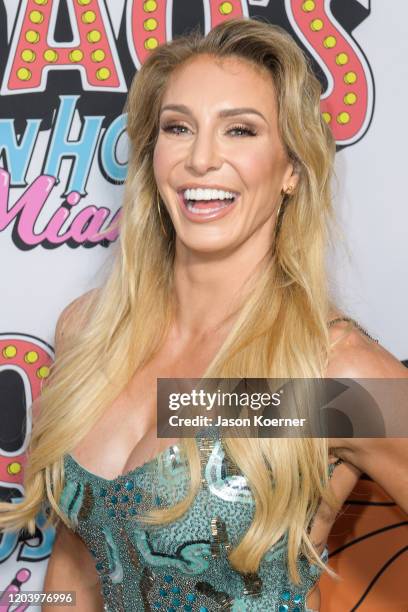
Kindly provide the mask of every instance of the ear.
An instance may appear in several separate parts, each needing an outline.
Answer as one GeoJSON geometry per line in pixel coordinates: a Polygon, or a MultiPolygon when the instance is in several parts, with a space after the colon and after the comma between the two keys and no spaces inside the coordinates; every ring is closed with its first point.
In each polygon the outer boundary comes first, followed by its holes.
{"type": "Polygon", "coordinates": [[[282,189],[285,190],[290,186],[294,189],[296,188],[298,183],[299,179],[298,165],[296,161],[289,161],[287,165],[286,170],[283,177],[283,185],[282,189]]]}

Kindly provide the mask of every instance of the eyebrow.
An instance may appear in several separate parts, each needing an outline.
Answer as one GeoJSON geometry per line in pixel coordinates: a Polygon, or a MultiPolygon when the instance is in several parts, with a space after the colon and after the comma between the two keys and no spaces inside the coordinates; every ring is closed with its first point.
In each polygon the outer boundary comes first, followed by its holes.
{"type": "MultiPolygon", "coordinates": [[[[244,114],[255,114],[259,116],[267,123],[267,121],[263,114],[259,111],[253,108],[249,107],[240,107],[234,108],[221,110],[218,114],[219,117],[229,117],[244,114]]],[[[188,107],[184,105],[176,104],[168,104],[161,108],[160,114],[166,110],[171,110],[178,111],[187,115],[192,116],[192,113],[188,107]]]]}

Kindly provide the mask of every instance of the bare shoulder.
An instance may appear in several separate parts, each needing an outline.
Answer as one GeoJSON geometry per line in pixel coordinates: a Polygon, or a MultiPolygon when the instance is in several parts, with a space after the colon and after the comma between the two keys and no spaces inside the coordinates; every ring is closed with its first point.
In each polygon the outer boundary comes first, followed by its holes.
{"type": "MultiPolygon", "coordinates": [[[[54,349],[55,357],[60,355],[66,344],[67,338],[73,336],[73,330],[79,331],[88,307],[94,299],[98,296],[100,289],[96,288],[90,290],[71,301],[62,311],[58,317],[55,328],[54,341],[54,349]]],[[[41,398],[41,394],[35,398],[31,405],[32,417],[32,422],[35,423],[39,417],[41,398]]],[[[43,387],[44,389],[47,385],[48,378],[43,387]]]]}
{"type": "Polygon", "coordinates": [[[55,329],[55,337],[54,344],[55,352],[58,353],[63,345],[66,335],[74,325],[76,329],[83,322],[88,308],[93,301],[98,297],[101,288],[94,288],[81,295],[73,300],[63,309],[58,318],[55,329]]]}
{"type": "MultiPolygon", "coordinates": [[[[408,461],[408,439],[403,437],[399,438],[392,437],[374,438],[333,438],[329,440],[329,444],[334,454],[348,464],[367,474],[385,490],[404,511],[408,513],[408,489],[407,485],[408,461]]],[[[370,379],[408,379],[408,369],[391,353],[380,344],[370,338],[359,328],[344,322],[340,322],[330,329],[332,344],[326,376],[333,378],[370,379]]],[[[397,407],[402,411],[408,407],[403,403],[397,407]]],[[[387,411],[383,414],[387,418],[387,411]]]]}
{"type": "Polygon", "coordinates": [[[330,328],[331,349],[326,373],[326,377],[337,378],[408,378],[408,370],[397,358],[378,342],[371,338],[352,322],[340,321],[330,328]]]}

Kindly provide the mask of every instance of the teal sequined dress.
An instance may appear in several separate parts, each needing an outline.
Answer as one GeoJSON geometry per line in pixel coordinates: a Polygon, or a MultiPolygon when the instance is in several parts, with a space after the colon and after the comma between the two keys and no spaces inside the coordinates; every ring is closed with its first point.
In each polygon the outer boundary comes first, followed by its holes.
{"type": "MultiPolygon", "coordinates": [[[[110,612],[209,612],[223,610],[238,612],[299,612],[307,610],[304,599],[320,576],[320,570],[302,557],[298,562],[303,584],[297,587],[290,582],[287,566],[287,537],[286,533],[265,555],[256,574],[244,575],[234,570],[228,562],[227,553],[242,537],[250,525],[254,509],[254,501],[244,476],[227,458],[220,440],[207,437],[198,439],[202,471],[202,485],[190,509],[178,521],[162,526],[143,526],[137,519],[138,514],[153,506],[169,505],[182,498],[189,487],[189,473],[186,461],[177,445],[170,446],[154,459],[124,475],[108,480],[89,472],[67,454],[64,459],[65,482],[59,505],[69,518],[73,528],[91,552],[99,575],[105,611],[110,612]]],[[[321,558],[327,561],[327,548],[321,558]]]]}

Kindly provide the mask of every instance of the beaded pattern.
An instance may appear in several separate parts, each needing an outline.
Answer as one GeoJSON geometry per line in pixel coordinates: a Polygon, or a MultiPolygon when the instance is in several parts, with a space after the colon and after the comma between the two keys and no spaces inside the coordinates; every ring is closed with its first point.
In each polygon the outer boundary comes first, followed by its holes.
{"type": "Polygon", "coordinates": [[[126,518],[129,516],[135,516],[144,512],[153,506],[153,502],[151,494],[136,486],[132,480],[115,482],[112,486],[101,488],[99,494],[101,496],[108,515],[115,518],[126,518]]]}
{"type": "Polygon", "coordinates": [[[365,328],[360,325],[357,321],[352,318],[348,317],[338,317],[328,322],[328,327],[332,327],[335,324],[342,321],[354,323],[352,324],[362,333],[367,337],[376,343],[380,341],[376,338],[375,338],[370,334],[368,332],[365,328]]]}
{"type": "MultiPolygon", "coordinates": [[[[150,508],[174,503],[183,498],[189,487],[189,473],[178,445],[171,446],[153,460],[119,477],[109,480],[89,472],[68,455],[64,459],[65,481],[60,500],[61,508],[92,554],[99,577],[105,612],[165,611],[170,612],[211,612],[221,610],[244,612],[269,610],[275,612],[296,612],[305,610],[305,596],[320,576],[320,569],[301,557],[298,566],[302,582],[301,587],[295,587],[288,578],[287,561],[287,533],[265,555],[256,574],[240,574],[229,564],[228,553],[242,537],[252,522],[254,502],[245,478],[228,458],[220,441],[206,437],[198,440],[202,473],[202,484],[193,503],[183,516],[172,524],[155,526],[144,524],[137,518],[150,508]]],[[[331,476],[336,464],[331,464],[328,471],[331,476]]],[[[327,549],[321,558],[327,562],[327,549]]]]}
{"type": "Polygon", "coordinates": [[[216,440],[213,444],[212,452],[210,453],[205,466],[205,481],[211,493],[227,501],[233,502],[238,500],[248,503],[252,503],[252,495],[244,476],[238,472],[234,472],[230,461],[226,459],[220,440],[216,440]]]}
{"type": "Polygon", "coordinates": [[[154,573],[151,569],[146,567],[143,572],[140,584],[141,591],[144,593],[144,600],[145,610],[165,610],[169,612],[177,611],[180,608],[186,612],[193,611],[209,612],[213,610],[231,609],[230,605],[232,601],[231,597],[225,592],[217,591],[213,586],[206,582],[198,581],[183,577],[183,580],[176,581],[174,576],[170,574],[160,575],[154,573]]]}
{"type": "Polygon", "coordinates": [[[303,607],[303,597],[301,594],[293,592],[289,588],[280,593],[280,603],[278,608],[278,612],[300,612],[303,607]],[[302,604],[302,608],[300,607],[302,604]]]}

